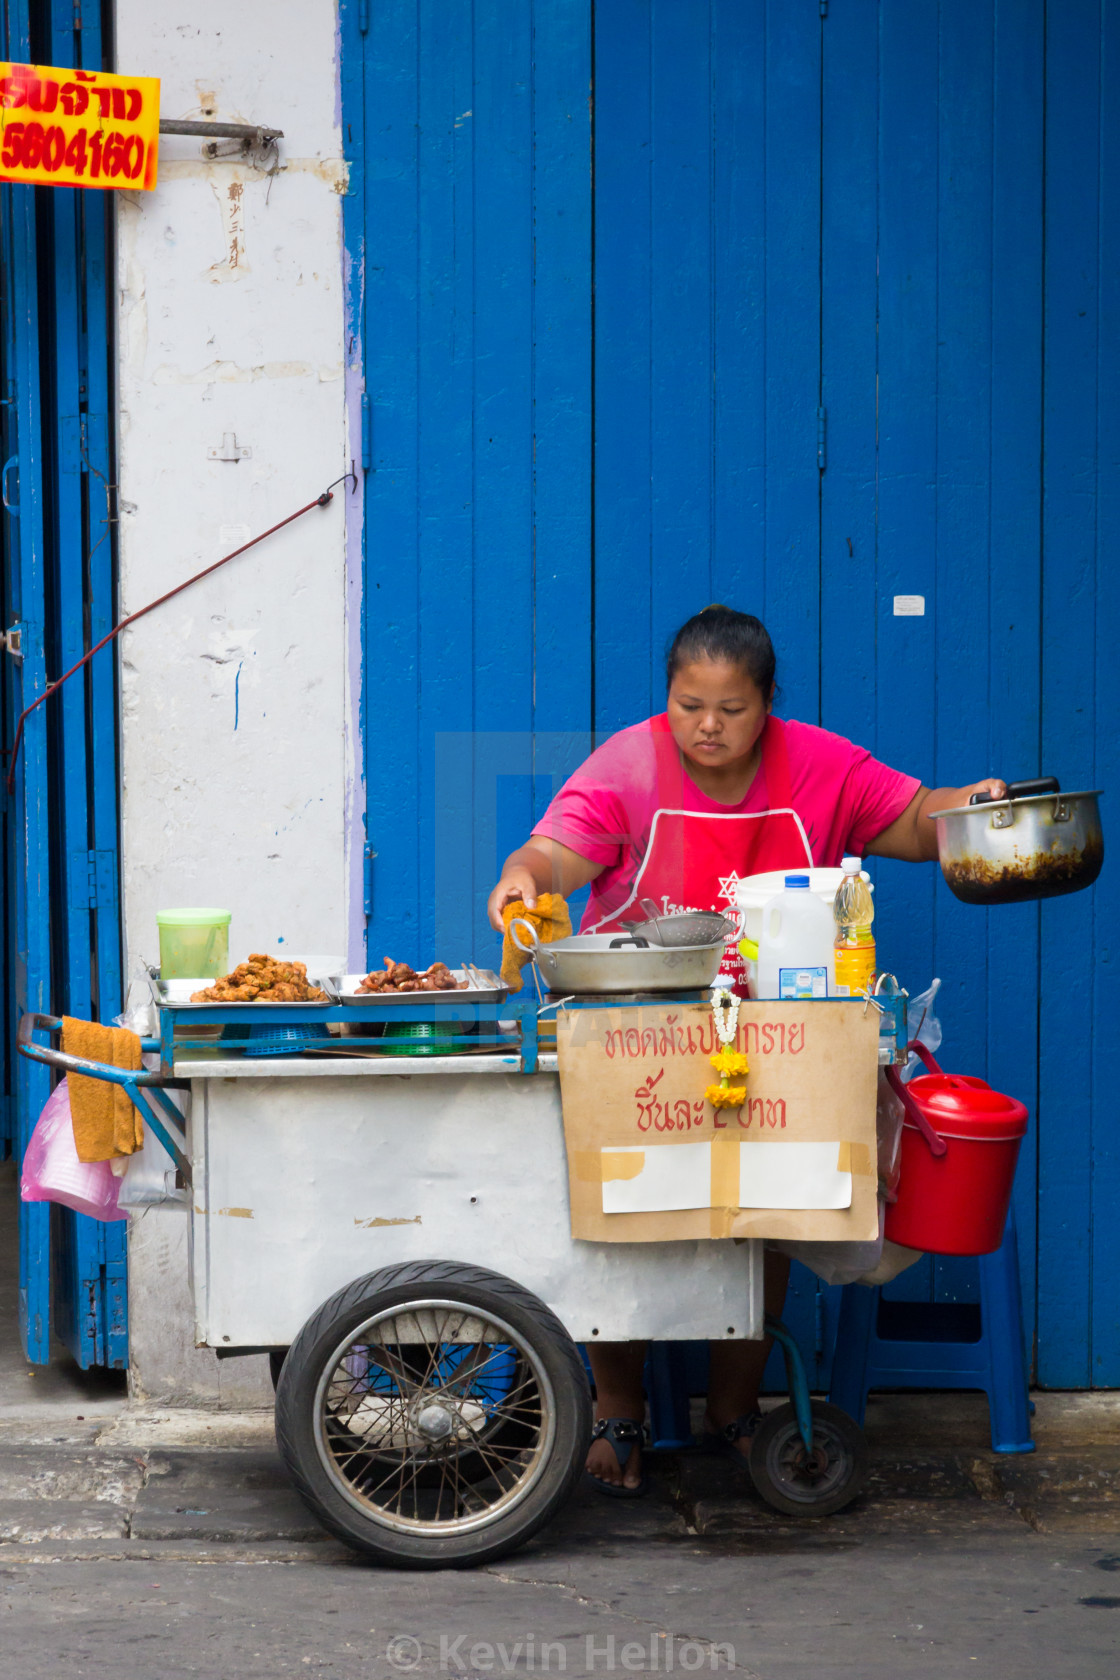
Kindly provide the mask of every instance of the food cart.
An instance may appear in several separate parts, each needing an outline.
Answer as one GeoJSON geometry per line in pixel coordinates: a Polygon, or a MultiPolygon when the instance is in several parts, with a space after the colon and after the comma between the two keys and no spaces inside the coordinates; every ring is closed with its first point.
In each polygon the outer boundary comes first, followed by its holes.
{"type": "MultiPolygon", "coordinates": [[[[553,1003],[463,992],[450,1004],[418,996],[321,1005],[159,1003],[159,1037],[143,1041],[159,1058],[158,1070],[130,1072],[64,1054],[51,1043],[61,1024],[55,1017],[25,1015],[18,1031],[20,1052],[60,1070],[124,1085],[189,1187],[190,1255],[196,1342],[222,1355],[267,1351],[273,1357],[278,1445],[295,1486],[328,1530],[380,1563],[415,1568],[478,1564],[506,1554],[539,1530],[566,1501],[583,1469],[592,1416],[581,1342],[777,1336],[786,1355],[792,1402],[769,1413],[752,1446],[751,1473],[762,1496],[783,1512],[823,1515],[852,1500],[867,1462],[859,1429],[839,1409],[811,1399],[796,1348],[782,1325],[764,1320],[761,1241],[605,1242],[572,1241],[557,1056],[540,1037],[553,1003]],[[402,1056],[386,1029],[410,1023],[439,1035],[439,1054],[402,1056]]],[[[905,1059],[905,994],[883,1009],[879,1062],[905,1059]]]]}

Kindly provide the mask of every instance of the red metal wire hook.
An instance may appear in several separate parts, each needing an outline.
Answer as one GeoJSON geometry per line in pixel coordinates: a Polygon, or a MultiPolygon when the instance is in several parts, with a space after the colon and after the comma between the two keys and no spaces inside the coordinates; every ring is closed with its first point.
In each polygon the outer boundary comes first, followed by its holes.
{"type": "Polygon", "coordinates": [[[350,470],[316,498],[158,598],[122,620],[63,675],[47,687],[20,715],[17,722],[12,746],[8,752],[7,790],[10,796],[14,789],[15,772],[26,719],[102,649],[127,627],[260,542],[297,520],[314,508],[327,506],[334,498],[333,491],[337,484],[354,478],[354,493],[357,487],[356,475],[350,470]]]}

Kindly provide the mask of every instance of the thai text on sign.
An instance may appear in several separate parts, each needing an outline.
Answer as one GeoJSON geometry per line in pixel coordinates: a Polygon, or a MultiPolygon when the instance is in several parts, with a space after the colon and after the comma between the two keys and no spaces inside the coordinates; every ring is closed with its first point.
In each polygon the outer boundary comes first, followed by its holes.
{"type": "MultiPolygon", "coordinates": [[[[671,1069],[679,1058],[686,1064],[686,1078],[693,1076],[696,1055],[707,1057],[721,1048],[709,1011],[696,1020],[684,1020],[677,1012],[658,1012],[656,1027],[640,1023],[644,1012],[632,1009],[623,1018],[627,1024],[607,1028],[602,1037],[602,1048],[608,1062],[627,1061],[643,1064],[644,1077],[634,1088],[635,1121],[638,1131],[688,1131],[710,1119],[713,1130],[748,1129],[753,1125],[786,1128],[786,1103],[783,1096],[749,1096],[739,1110],[713,1111],[702,1095],[683,1096],[676,1093],[671,1069]]],[[[802,1019],[767,1021],[741,1019],[734,1047],[754,1057],[799,1056],[806,1048],[807,1023],[803,1012],[802,1019]]],[[[578,1038],[582,1021],[574,1022],[573,1035],[578,1038]]]]}
{"type": "Polygon", "coordinates": [[[31,184],[153,191],[157,180],[159,117],[159,79],[0,62],[0,181],[31,184]]]}

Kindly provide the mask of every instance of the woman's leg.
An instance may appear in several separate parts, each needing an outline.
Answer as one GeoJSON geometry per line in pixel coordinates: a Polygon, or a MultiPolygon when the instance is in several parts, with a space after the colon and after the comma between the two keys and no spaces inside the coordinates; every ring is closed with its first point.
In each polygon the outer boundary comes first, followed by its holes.
{"type": "MultiPolygon", "coordinates": [[[[592,1344],[587,1349],[596,1387],[595,1421],[606,1418],[630,1418],[641,1424],[644,1418],[645,1404],[642,1379],[647,1347],[644,1341],[592,1344]]],[[[612,1485],[637,1486],[641,1476],[641,1447],[634,1445],[622,1473],[614,1449],[606,1439],[592,1442],[587,1459],[587,1470],[597,1478],[612,1485]]]]}
{"type": "MultiPolygon", "coordinates": [[[[705,1428],[715,1431],[756,1410],[763,1373],[772,1345],[771,1337],[760,1341],[735,1340],[713,1341],[710,1345],[710,1372],[705,1428]]],[[[790,1261],[778,1253],[766,1252],[764,1258],[764,1297],[766,1313],[780,1317],[787,1291],[790,1261]]],[[[741,1438],[736,1444],[741,1452],[748,1456],[750,1448],[749,1438],[741,1438]]]]}

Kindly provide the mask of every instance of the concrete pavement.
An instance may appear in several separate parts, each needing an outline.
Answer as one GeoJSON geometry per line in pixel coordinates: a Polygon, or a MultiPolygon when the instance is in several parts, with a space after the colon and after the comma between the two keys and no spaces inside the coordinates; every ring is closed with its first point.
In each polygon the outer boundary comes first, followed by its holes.
{"type": "MultiPolygon", "coordinates": [[[[157,1539],[13,1544],[0,1548],[0,1672],[27,1680],[152,1680],[204,1675],[210,1680],[261,1680],[320,1673],[332,1680],[390,1680],[394,1676],[558,1675],[732,1673],[760,1680],[992,1680],[1113,1680],[1120,1648],[1120,1550],[1115,1537],[1042,1533],[1013,1518],[1001,1525],[885,1531],[881,1524],[824,1532],[689,1535],[663,1501],[620,1510],[588,1496],[517,1556],[477,1571],[418,1575],[364,1568],[331,1542],[157,1539]]],[[[183,1498],[204,1497],[202,1486],[177,1481],[183,1498]]]]}
{"type": "MultiPolygon", "coordinates": [[[[631,1547],[693,1536],[727,1552],[861,1545],[873,1536],[1115,1535],[1120,1550],[1120,1396],[1038,1395],[1034,1455],[995,1455],[988,1440],[986,1403],[980,1395],[888,1395],[870,1401],[866,1431],[873,1464],[868,1488],[848,1510],[826,1519],[785,1519],[765,1506],[724,1462],[686,1453],[651,1456],[653,1490],[646,1502],[614,1502],[583,1492],[559,1526],[563,1532],[631,1547]]],[[[56,1404],[26,1417],[0,1416],[0,1546],[109,1545],[117,1555],[142,1555],[148,1544],[320,1547],[328,1543],[288,1484],[273,1444],[271,1412],[229,1414],[130,1406],[65,1416],[56,1404]]]]}
{"type": "Polygon", "coordinates": [[[417,1575],[366,1568],[321,1532],[288,1487],[271,1439],[271,1416],[121,1406],[93,1417],[43,1408],[36,1417],[0,1416],[0,1673],[24,1680],[151,1680],[203,1674],[229,1680],[323,1673],[334,1680],[387,1680],[392,1675],[568,1674],[730,1672],[772,1680],[1004,1679],[1113,1680],[1120,1651],[1120,1407],[1114,1397],[1038,1396],[1035,1455],[1011,1459],[991,1454],[982,1397],[890,1396],[871,1402],[867,1431],[874,1466],[870,1487],[854,1507],[827,1520],[789,1521],[764,1508],[722,1465],[684,1454],[655,1458],[650,1499],[624,1504],[582,1490],[562,1517],[520,1553],[480,1571],[417,1575]]]}

